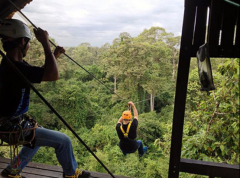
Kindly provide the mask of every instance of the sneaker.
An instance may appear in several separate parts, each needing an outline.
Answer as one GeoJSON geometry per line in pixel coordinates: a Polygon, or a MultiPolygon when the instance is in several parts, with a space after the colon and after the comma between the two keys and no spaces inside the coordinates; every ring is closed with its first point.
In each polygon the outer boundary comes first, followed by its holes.
{"type": "Polygon", "coordinates": [[[1,176],[4,178],[27,178],[23,176],[22,177],[20,173],[16,173],[15,175],[14,170],[11,172],[6,169],[5,169],[1,172],[1,176]]]}
{"type": "Polygon", "coordinates": [[[66,176],[63,172],[63,178],[90,178],[90,173],[85,171],[81,171],[77,168],[75,173],[76,174],[71,176],[67,175],[66,176]]]}
{"type": "Polygon", "coordinates": [[[143,147],[144,155],[146,153],[148,149],[147,146],[145,146],[143,147]]]}
{"type": "Polygon", "coordinates": [[[143,154],[139,154],[139,157],[142,157],[147,151],[147,146],[144,146],[143,149],[143,154]]]}

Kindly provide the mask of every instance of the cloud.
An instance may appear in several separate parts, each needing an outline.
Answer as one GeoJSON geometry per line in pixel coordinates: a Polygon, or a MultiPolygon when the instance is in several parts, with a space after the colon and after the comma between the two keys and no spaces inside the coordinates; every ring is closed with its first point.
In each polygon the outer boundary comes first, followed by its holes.
{"type": "Polygon", "coordinates": [[[51,36],[57,41],[59,45],[66,46],[76,46],[84,42],[88,42],[93,46],[101,46],[107,42],[111,44],[114,39],[118,37],[121,32],[128,32],[133,37],[138,36],[144,29],[148,29],[154,26],[160,26],[166,29],[167,32],[171,32],[177,35],[181,33],[183,13],[183,0],[174,0],[169,3],[169,0],[94,0],[85,1],[81,0],[42,0],[40,1],[34,0],[21,11],[35,24],[35,25],[47,30],[51,36]]]}

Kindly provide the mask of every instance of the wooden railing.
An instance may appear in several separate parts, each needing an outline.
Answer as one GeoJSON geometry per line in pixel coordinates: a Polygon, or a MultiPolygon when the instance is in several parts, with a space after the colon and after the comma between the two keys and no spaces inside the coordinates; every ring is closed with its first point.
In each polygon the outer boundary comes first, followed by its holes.
{"type": "Polygon", "coordinates": [[[198,160],[186,159],[182,158],[180,161],[180,172],[185,172],[189,173],[202,175],[209,176],[209,178],[221,177],[228,178],[239,178],[240,166],[240,165],[231,165],[222,163],[218,163],[203,161],[198,160]]]}

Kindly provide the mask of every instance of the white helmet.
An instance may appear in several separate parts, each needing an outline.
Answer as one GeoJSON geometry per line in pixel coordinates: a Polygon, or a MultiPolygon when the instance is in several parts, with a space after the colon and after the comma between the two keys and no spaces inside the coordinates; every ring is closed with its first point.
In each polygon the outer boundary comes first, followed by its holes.
{"type": "Polygon", "coordinates": [[[27,25],[21,21],[16,19],[7,19],[0,23],[0,36],[4,36],[12,38],[18,38],[25,37],[31,39],[32,37],[31,32],[27,25]]]}

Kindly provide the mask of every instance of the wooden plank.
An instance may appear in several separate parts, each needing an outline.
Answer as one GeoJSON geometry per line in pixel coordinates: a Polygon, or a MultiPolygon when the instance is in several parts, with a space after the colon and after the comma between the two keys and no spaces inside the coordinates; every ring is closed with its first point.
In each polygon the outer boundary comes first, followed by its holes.
{"type": "MultiPolygon", "coordinates": [[[[217,45],[211,45],[211,50],[209,52],[210,57],[223,58],[240,58],[240,46],[238,45],[231,45],[227,46],[217,45]]],[[[192,55],[191,53],[192,58],[194,56],[196,56],[196,52],[195,48],[192,49],[195,49],[191,51],[192,55]]],[[[196,48],[197,50],[197,47],[196,48]]]]}
{"type": "Polygon", "coordinates": [[[203,45],[206,41],[205,42],[206,34],[206,28],[207,18],[207,14],[209,3],[209,1],[207,0],[205,0],[198,4],[196,14],[195,24],[194,37],[191,55],[192,57],[196,57],[196,53],[201,45],[203,45]]]}
{"type": "Polygon", "coordinates": [[[208,5],[209,5],[208,1],[205,0],[197,6],[196,17],[195,24],[194,41],[193,45],[198,47],[204,44],[205,42],[206,29],[207,15],[208,5]]]}
{"type": "Polygon", "coordinates": [[[236,32],[235,47],[236,47],[235,52],[237,54],[239,54],[240,52],[240,10],[238,10],[238,14],[237,21],[236,26],[237,24],[236,32]]]}
{"type": "Polygon", "coordinates": [[[179,170],[181,153],[182,141],[183,128],[184,120],[185,105],[186,99],[187,87],[190,63],[193,34],[196,6],[195,1],[191,0],[185,0],[185,5],[183,25],[181,42],[179,62],[178,66],[178,70],[176,90],[175,97],[174,112],[173,119],[172,136],[171,143],[170,160],[168,178],[179,178],[179,170]]]}
{"type": "MultiPolygon", "coordinates": [[[[34,163],[30,162],[24,169],[22,175],[27,177],[28,178],[45,178],[43,177],[50,178],[58,178],[62,177],[62,169],[60,166],[46,165],[47,164],[34,163]]],[[[95,172],[91,171],[87,171],[90,172],[92,177],[97,178],[112,178],[111,175],[104,173],[95,172]]],[[[0,157],[0,172],[7,166],[10,161],[10,159],[0,157]]],[[[128,177],[123,176],[122,176],[119,175],[114,177],[118,178],[130,178],[128,177]]],[[[1,178],[1,175],[0,177],[1,178]]]]}
{"type": "Polygon", "coordinates": [[[4,169],[7,165],[6,163],[0,163],[0,169],[4,169]]]}
{"type": "Polygon", "coordinates": [[[226,2],[224,4],[223,20],[222,23],[222,30],[221,45],[224,46],[233,45],[234,37],[234,32],[237,18],[238,8],[226,2]]]}
{"type": "MultiPolygon", "coordinates": [[[[49,177],[52,177],[57,178],[62,177],[62,170],[61,172],[57,171],[50,170],[44,169],[34,168],[26,166],[28,167],[24,168],[23,173],[21,174],[25,175],[26,174],[31,175],[29,174],[39,176],[49,177]]],[[[5,167],[6,169],[7,164],[8,163],[0,163],[0,168],[2,171],[5,167]]]]}
{"type": "Polygon", "coordinates": [[[180,168],[181,172],[186,172],[196,174],[209,176],[214,177],[234,178],[239,178],[239,172],[240,170],[239,165],[232,165],[220,163],[216,163],[204,161],[188,159],[183,159],[183,158],[181,159],[180,168]]]}
{"type": "MultiPolygon", "coordinates": [[[[45,170],[43,169],[57,171],[62,172],[62,168],[60,166],[56,166],[44,164],[30,162],[27,167],[37,168],[41,169],[45,170]]],[[[0,157],[0,163],[4,163],[8,164],[9,163],[9,159],[7,158],[0,157]]]]}
{"type": "Polygon", "coordinates": [[[219,43],[220,32],[222,23],[222,19],[223,5],[222,1],[216,0],[212,0],[212,3],[210,7],[209,20],[208,35],[209,45],[218,45],[219,43]]]}

